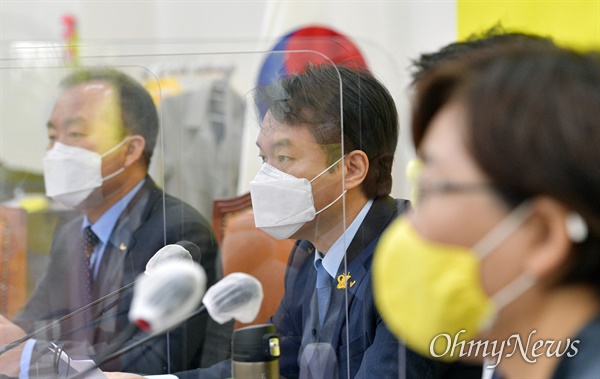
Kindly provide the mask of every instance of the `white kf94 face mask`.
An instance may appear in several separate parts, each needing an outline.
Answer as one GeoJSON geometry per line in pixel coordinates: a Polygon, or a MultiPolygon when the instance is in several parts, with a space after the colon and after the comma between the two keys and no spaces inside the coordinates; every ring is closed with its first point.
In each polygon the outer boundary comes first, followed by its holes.
{"type": "Polygon", "coordinates": [[[115,151],[123,145],[130,138],[126,138],[102,155],[83,148],[66,145],[56,141],[52,149],[48,150],[43,160],[43,166],[46,195],[69,207],[76,207],[89,197],[95,189],[101,187],[102,182],[112,178],[124,171],[124,167],[104,178],[101,171],[102,163],[102,158],[115,151]]]}
{"type": "Polygon", "coordinates": [[[287,239],[298,230],[307,222],[312,220],[320,213],[335,203],[345,194],[346,190],[331,203],[319,211],[315,211],[314,202],[311,183],[341,161],[346,156],[343,156],[324,170],[310,181],[303,178],[298,178],[283,172],[264,162],[258,173],[250,183],[250,190],[255,222],[256,226],[278,240],[287,239]]]}

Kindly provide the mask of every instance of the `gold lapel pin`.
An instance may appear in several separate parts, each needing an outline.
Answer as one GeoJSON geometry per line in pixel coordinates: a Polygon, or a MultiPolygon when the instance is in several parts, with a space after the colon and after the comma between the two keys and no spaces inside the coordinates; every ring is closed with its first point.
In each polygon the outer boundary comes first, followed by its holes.
{"type": "MultiPolygon", "coordinates": [[[[337,278],[338,283],[337,285],[337,289],[345,289],[349,278],[351,278],[350,272],[346,273],[348,274],[341,273],[337,278]]],[[[351,287],[353,284],[354,283],[351,283],[351,287]]]]}

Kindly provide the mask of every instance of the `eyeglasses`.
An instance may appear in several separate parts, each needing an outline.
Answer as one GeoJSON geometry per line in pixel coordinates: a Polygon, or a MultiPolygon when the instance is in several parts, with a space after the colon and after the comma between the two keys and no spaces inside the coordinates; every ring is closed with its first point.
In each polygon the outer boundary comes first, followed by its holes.
{"type": "Polygon", "coordinates": [[[466,193],[484,191],[495,191],[494,185],[490,183],[453,183],[449,182],[431,183],[425,183],[421,181],[417,182],[416,194],[416,199],[419,204],[428,196],[432,194],[449,194],[466,193]]]}

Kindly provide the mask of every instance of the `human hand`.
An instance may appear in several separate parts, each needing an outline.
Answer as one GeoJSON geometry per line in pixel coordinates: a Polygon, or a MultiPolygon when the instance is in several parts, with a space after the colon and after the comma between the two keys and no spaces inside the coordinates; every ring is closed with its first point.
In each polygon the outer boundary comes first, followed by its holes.
{"type": "MultiPolygon", "coordinates": [[[[22,344],[0,355],[0,374],[3,374],[11,376],[18,376],[20,364],[20,360],[23,349],[23,345],[22,344]]],[[[26,334],[22,329],[0,314],[0,346],[4,347],[10,343],[25,336],[26,334]]]]}

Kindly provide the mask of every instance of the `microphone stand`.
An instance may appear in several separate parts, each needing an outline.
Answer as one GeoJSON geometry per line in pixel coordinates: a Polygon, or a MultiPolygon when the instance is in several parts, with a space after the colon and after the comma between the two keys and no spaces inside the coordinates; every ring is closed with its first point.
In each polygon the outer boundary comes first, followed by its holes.
{"type": "Polygon", "coordinates": [[[126,290],[132,287],[136,282],[134,281],[117,290],[98,299],[92,302],[53,322],[28,334],[23,337],[12,342],[5,346],[0,349],[0,355],[16,347],[30,339],[61,324],[66,321],[79,314],[99,304],[104,301],[120,294],[126,290]]]}
{"type": "MultiPolygon", "coordinates": [[[[168,330],[163,330],[149,335],[139,340],[134,343],[123,348],[115,352],[110,352],[102,354],[102,356],[94,360],[95,364],[87,369],[67,379],[83,379],[88,374],[98,368],[103,364],[116,358],[145,343],[154,338],[159,336],[168,330]]],[[[180,324],[197,316],[206,311],[206,307],[202,304],[198,309],[191,314],[175,324],[170,328],[175,328],[180,324]]]]}
{"type": "MultiPolygon", "coordinates": [[[[76,327],[70,330],[64,332],[59,335],[58,340],[62,340],[74,333],[79,331],[98,326],[100,324],[105,321],[117,318],[127,314],[129,310],[125,309],[118,312],[114,314],[101,318],[97,318],[89,323],[79,327],[76,327]]],[[[108,307],[102,310],[109,310],[117,304],[113,303],[108,307]]]]}

